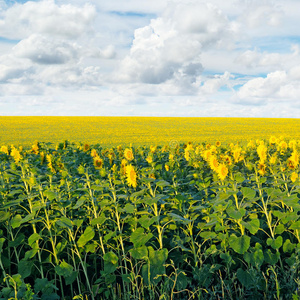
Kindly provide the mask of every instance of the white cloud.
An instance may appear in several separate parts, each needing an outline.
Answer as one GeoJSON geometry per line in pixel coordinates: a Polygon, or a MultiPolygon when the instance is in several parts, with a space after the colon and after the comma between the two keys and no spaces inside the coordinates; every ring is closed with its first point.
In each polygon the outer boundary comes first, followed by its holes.
{"type": "Polygon", "coordinates": [[[78,59],[79,49],[78,45],[62,40],[50,38],[43,36],[39,34],[33,34],[26,38],[21,41],[13,48],[13,52],[17,57],[26,58],[30,59],[32,62],[40,64],[63,64],[68,62],[72,60],[78,59]]]}
{"type": "Polygon", "coordinates": [[[160,18],[152,19],[149,25],[135,30],[134,38],[130,53],[123,61],[120,70],[120,75],[116,78],[129,82],[139,82],[151,84],[160,84],[175,78],[179,80],[189,77],[191,83],[195,82],[197,77],[204,70],[201,61],[201,52],[205,49],[212,47],[218,47],[225,45],[230,31],[230,23],[224,15],[215,7],[209,4],[201,3],[181,4],[170,4],[160,18]]]}
{"type": "Polygon", "coordinates": [[[70,4],[60,6],[56,5],[54,0],[45,0],[43,1],[35,2],[29,1],[23,4],[16,4],[3,12],[2,13],[2,20],[0,20],[0,36],[7,37],[13,39],[20,39],[25,38],[34,33],[44,34],[66,38],[77,38],[86,32],[90,28],[91,24],[95,17],[96,13],[94,6],[86,4],[82,7],[77,7],[70,4]]]}

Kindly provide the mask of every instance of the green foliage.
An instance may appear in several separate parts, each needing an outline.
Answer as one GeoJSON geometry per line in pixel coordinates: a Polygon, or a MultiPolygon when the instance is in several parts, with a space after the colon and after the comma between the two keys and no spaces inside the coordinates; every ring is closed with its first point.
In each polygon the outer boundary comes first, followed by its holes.
{"type": "MultiPolygon", "coordinates": [[[[300,192],[299,181],[293,182],[289,179],[292,171],[281,169],[293,150],[288,148],[284,153],[278,152],[279,160],[277,165],[268,165],[268,172],[262,175],[258,171],[256,162],[258,158],[255,150],[246,148],[243,159],[228,166],[228,176],[221,181],[203,156],[205,145],[194,145],[187,161],[186,150],[189,145],[181,145],[152,148],[144,147],[132,148],[134,160],[125,162],[134,167],[137,177],[137,187],[128,186],[123,166],[124,152],[121,148],[103,149],[99,144],[93,147],[103,162],[102,170],[95,168],[91,148],[64,142],[54,150],[48,143],[39,143],[39,153],[43,152],[44,158],[30,151],[22,151],[23,160],[16,163],[9,155],[1,154],[0,169],[0,299],[170,299],[299,299],[300,275],[300,192]],[[151,155],[152,163],[146,160],[151,155]]],[[[217,152],[219,161],[227,155],[234,161],[231,150],[222,146],[217,152]]],[[[276,149],[270,145],[269,154],[274,154],[276,149]]]]}

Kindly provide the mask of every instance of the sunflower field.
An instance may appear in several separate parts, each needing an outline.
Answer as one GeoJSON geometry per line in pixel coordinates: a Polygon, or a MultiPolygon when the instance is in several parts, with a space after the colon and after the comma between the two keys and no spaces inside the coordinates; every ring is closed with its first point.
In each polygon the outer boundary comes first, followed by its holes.
{"type": "Polygon", "coordinates": [[[267,139],[251,140],[244,144],[236,143],[226,144],[219,140],[212,143],[178,143],[174,141],[162,146],[155,145],[103,147],[99,144],[65,142],[54,145],[50,143],[35,142],[29,147],[0,145],[0,299],[166,299],[300,299],[300,221],[299,140],[272,136],[267,139]]]}

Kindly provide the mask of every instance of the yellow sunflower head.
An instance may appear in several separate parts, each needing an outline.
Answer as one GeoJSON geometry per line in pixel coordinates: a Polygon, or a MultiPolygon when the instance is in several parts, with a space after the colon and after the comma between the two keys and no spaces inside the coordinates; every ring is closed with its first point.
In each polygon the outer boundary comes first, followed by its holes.
{"type": "Polygon", "coordinates": [[[127,165],[126,168],[126,174],[127,182],[128,186],[131,186],[135,188],[137,187],[137,175],[135,171],[133,166],[131,165],[127,165]]]}
{"type": "Polygon", "coordinates": [[[298,179],[298,174],[295,172],[292,173],[290,178],[293,183],[298,179]]]}
{"type": "Polygon", "coordinates": [[[222,181],[227,177],[228,173],[228,169],[226,165],[222,163],[221,165],[220,163],[217,169],[217,174],[221,181],[222,179],[222,181]]]}
{"type": "Polygon", "coordinates": [[[126,148],[124,151],[124,156],[128,161],[132,161],[134,159],[134,155],[133,154],[132,149],[126,148]]]}

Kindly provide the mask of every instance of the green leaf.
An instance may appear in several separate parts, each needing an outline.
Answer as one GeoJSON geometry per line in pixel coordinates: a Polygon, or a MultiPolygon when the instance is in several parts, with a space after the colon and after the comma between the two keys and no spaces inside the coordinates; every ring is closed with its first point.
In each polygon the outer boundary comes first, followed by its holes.
{"type": "Polygon", "coordinates": [[[0,238],[0,253],[2,252],[4,241],[5,243],[5,238],[0,238]]]}
{"type": "Polygon", "coordinates": [[[73,271],[70,276],[66,277],[65,278],[66,285],[69,285],[73,283],[76,279],[78,275],[78,272],[77,271],[73,271]]]}
{"type": "Polygon", "coordinates": [[[48,190],[49,191],[44,191],[44,193],[43,193],[45,197],[46,197],[51,201],[57,198],[58,195],[56,195],[58,194],[52,191],[48,190]]]}
{"type": "Polygon", "coordinates": [[[253,287],[254,281],[248,271],[245,271],[240,268],[237,271],[237,277],[241,284],[247,288],[253,287]]]}
{"type": "Polygon", "coordinates": [[[92,218],[91,224],[92,226],[99,225],[105,224],[103,223],[108,219],[104,216],[100,216],[100,217],[93,219],[92,218]]]}
{"type": "Polygon", "coordinates": [[[252,235],[256,234],[260,227],[260,223],[259,219],[253,219],[249,222],[247,222],[241,221],[241,223],[245,228],[249,230],[252,235]]]}
{"type": "Polygon", "coordinates": [[[277,263],[280,256],[280,254],[281,253],[277,252],[274,254],[272,253],[270,249],[266,249],[268,250],[264,252],[264,256],[265,262],[269,264],[274,265],[277,263]]]}
{"type": "Polygon", "coordinates": [[[159,180],[161,181],[156,182],[156,185],[160,187],[170,186],[170,183],[164,180],[159,180]]]}
{"type": "Polygon", "coordinates": [[[73,227],[72,222],[71,220],[66,217],[62,216],[60,219],[56,220],[56,224],[60,225],[59,226],[63,228],[67,228],[71,230],[72,230],[73,227]]]}
{"type": "Polygon", "coordinates": [[[154,250],[150,245],[148,248],[148,263],[142,266],[142,276],[147,286],[151,283],[156,284],[162,279],[162,277],[157,275],[161,275],[165,274],[165,267],[164,265],[166,260],[168,256],[168,249],[164,248],[160,250],[154,250]]]}
{"type": "Polygon", "coordinates": [[[137,248],[141,246],[144,246],[153,236],[153,234],[151,233],[146,234],[144,233],[144,229],[141,227],[139,227],[132,233],[130,237],[130,241],[133,243],[135,248],[137,248]]]}
{"type": "Polygon", "coordinates": [[[262,249],[256,249],[253,253],[249,253],[249,252],[244,253],[244,257],[245,261],[255,267],[260,268],[264,261],[264,255],[262,249]]]}
{"type": "Polygon", "coordinates": [[[69,264],[63,260],[60,264],[55,266],[55,270],[56,274],[60,276],[67,277],[71,276],[73,272],[73,267],[69,264]]]}
{"type": "Polygon", "coordinates": [[[31,270],[33,266],[34,262],[33,260],[26,260],[22,259],[18,264],[18,272],[22,277],[23,279],[30,276],[31,274],[31,270]]]}
{"type": "Polygon", "coordinates": [[[237,220],[242,218],[245,215],[246,211],[244,208],[239,208],[241,209],[237,210],[233,207],[228,207],[226,211],[230,217],[237,220]]]}
{"type": "Polygon", "coordinates": [[[8,212],[0,211],[0,223],[5,221],[10,217],[10,213],[8,212]]]}
{"type": "Polygon", "coordinates": [[[109,262],[113,264],[114,265],[116,265],[118,262],[118,257],[114,252],[110,251],[111,252],[106,252],[104,256],[103,257],[103,258],[105,262],[109,262]]]}
{"type": "Polygon", "coordinates": [[[245,177],[239,172],[237,173],[235,173],[234,176],[236,182],[238,183],[242,183],[245,179],[245,177]]]}
{"type": "Polygon", "coordinates": [[[232,234],[229,238],[229,244],[235,252],[239,253],[240,254],[244,254],[248,249],[250,245],[250,237],[245,235],[238,237],[234,234],[232,234]]]}
{"type": "Polygon", "coordinates": [[[278,236],[276,239],[268,238],[267,241],[267,245],[271,246],[274,249],[278,249],[282,246],[283,240],[282,236],[278,236]]]}
{"type": "Polygon", "coordinates": [[[250,200],[253,200],[254,199],[256,195],[256,191],[253,189],[249,187],[243,187],[242,186],[241,191],[244,197],[250,200]]]}
{"type": "Polygon", "coordinates": [[[134,205],[133,205],[129,203],[127,203],[124,208],[124,211],[129,214],[132,214],[133,213],[135,209],[134,205]]]}
{"type": "Polygon", "coordinates": [[[142,247],[134,248],[129,251],[131,255],[134,259],[147,259],[148,257],[148,250],[146,246],[140,246],[142,247]]]}
{"type": "Polygon", "coordinates": [[[16,215],[11,219],[10,223],[12,227],[12,228],[16,229],[15,228],[21,227],[20,226],[22,223],[22,216],[18,214],[16,215]]]}
{"type": "Polygon", "coordinates": [[[41,236],[37,233],[33,233],[28,239],[28,243],[30,247],[33,247],[33,245],[37,240],[41,239],[41,236]]]}
{"type": "Polygon", "coordinates": [[[16,238],[15,240],[11,241],[8,242],[8,246],[11,247],[16,247],[24,243],[25,237],[25,235],[23,234],[19,234],[16,238]]]}
{"type": "Polygon", "coordinates": [[[289,227],[289,229],[296,230],[300,230],[300,220],[295,222],[289,227]]]}
{"type": "Polygon", "coordinates": [[[297,244],[290,243],[292,242],[288,239],[284,242],[283,247],[283,251],[284,253],[289,252],[291,252],[295,249],[296,245],[297,244]]]}
{"type": "Polygon", "coordinates": [[[142,217],[138,219],[138,221],[141,225],[143,227],[146,229],[150,229],[149,228],[155,221],[156,220],[152,217],[153,218],[150,218],[146,215],[142,216],[142,217]]]}
{"type": "Polygon", "coordinates": [[[94,238],[95,234],[94,229],[90,226],[88,226],[78,240],[77,243],[79,247],[83,247],[87,242],[94,238]]]}

